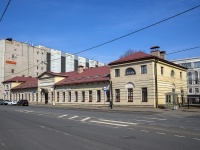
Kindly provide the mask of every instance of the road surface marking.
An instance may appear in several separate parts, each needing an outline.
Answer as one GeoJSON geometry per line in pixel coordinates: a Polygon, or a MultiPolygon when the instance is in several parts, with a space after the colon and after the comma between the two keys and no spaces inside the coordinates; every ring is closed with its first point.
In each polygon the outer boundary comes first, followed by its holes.
{"type": "Polygon", "coordinates": [[[140,120],[132,119],[136,121],[147,122],[154,122],[154,121],[142,120],[140,120]]]}
{"type": "Polygon", "coordinates": [[[199,140],[200,142],[200,139],[198,138],[192,138],[195,140],[199,140]]]}
{"type": "Polygon", "coordinates": [[[47,128],[44,126],[39,126],[42,128],[47,128]]]}
{"type": "Polygon", "coordinates": [[[56,118],[62,118],[68,115],[66,114],[64,115],[59,116],[56,118]]]}
{"type": "Polygon", "coordinates": [[[79,117],[77,116],[74,116],[69,118],[67,119],[73,119],[79,117]]]}
{"type": "Polygon", "coordinates": [[[165,125],[161,125],[165,127],[169,127],[171,126],[165,125]]]}
{"type": "Polygon", "coordinates": [[[127,128],[131,130],[136,130],[132,128],[131,128],[127,128]]]}
{"type": "Polygon", "coordinates": [[[98,119],[101,121],[110,122],[119,123],[126,124],[137,125],[138,123],[124,122],[120,121],[108,120],[102,119],[98,119]]]}
{"type": "Polygon", "coordinates": [[[160,120],[168,120],[166,119],[154,118],[142,117],[146,119],[147,119],[160,120]]]}
{"type": "Polygon", "coordinates": [[[129,125],[119,124],[107,122],[97,121],[91,120],[90,122],[98,123],[103,124],[105,124],[117,126],[127,127],[129,125]]]}
{"type": "Polygon", "coordinates": [[[140,130],[143,132],[148,132],[150,131],[144,130],[140,130]]]}
{"type": "Polygon", "coordinates": [[[182,138],[185,138],[185,136],[178,135],[174,135],[174,136],[182,138]]]}
{"type": "Polygon", "coordinates": [[[91,118],[92,117],[87,117],[83,119],[80,121],[85,121],[91,118]]]}
{"type": "Polygon", "coordinates": [[[167,133],[156,132],[158,134],[165,134],[167,133]]]}

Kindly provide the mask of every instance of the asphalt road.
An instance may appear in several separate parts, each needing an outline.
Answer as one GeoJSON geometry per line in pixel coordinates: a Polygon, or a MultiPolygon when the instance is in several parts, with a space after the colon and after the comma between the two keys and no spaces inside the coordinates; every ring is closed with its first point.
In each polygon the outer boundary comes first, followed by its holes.
{"type": "Polygon", "coordinates": [[[58,150],[127,150],[181,150],[200,150],[200,114],[196,113],[188,115],[176,115],[172,113],[144,112],[128,112],[116,111],[86,110],[69,109],[48,107],[24,106],[4,106],[0,105],[0,150],[58,150]]]}

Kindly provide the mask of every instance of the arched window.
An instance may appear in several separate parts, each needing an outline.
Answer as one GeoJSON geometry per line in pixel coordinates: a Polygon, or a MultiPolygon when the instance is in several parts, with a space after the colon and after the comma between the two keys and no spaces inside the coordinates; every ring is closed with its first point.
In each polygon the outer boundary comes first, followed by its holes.
{"type": "Polygon", "coordinates": [[[135,70],[132,68],[127,68],[125,72],[125,75],[132,75],[136,74],[135,70]]]}
{"type": "Polygon", "coordinates": [[[171,77],[174,77],[175,75],[175,73],[172,69],[171,73],[171,77]]]}

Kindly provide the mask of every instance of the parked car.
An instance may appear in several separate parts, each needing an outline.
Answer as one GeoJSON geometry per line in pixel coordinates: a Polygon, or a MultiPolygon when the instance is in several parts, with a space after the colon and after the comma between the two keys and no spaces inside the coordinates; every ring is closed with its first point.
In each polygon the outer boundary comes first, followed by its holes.
{"type": "Polygon", "coordinates": [[[0,100],[0,105],[3,105],[4,104],[4,100],[0,100]]]}
{"type": "Polygon", "coordinates": [[[11,100],[13,101],[8,101],[8,105],[17,105],[17,101],[15,100],[11,100]]]}
{"type": "Polygon", "coordinates": [[[9,100],[4,100],[3,105],[8,105],[9,100]]]}
{"type": "Polygon", "coordinates": [[[16,103],[18,104],[16,105],[27,106],[29,105],[27,100],[20,100],[16,103]]]}

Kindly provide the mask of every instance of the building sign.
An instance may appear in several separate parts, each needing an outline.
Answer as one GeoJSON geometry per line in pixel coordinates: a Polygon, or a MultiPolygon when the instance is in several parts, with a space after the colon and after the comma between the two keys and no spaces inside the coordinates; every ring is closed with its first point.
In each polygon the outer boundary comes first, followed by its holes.
{"type": "Polygon", "coordinates": [[[16,65],[16,62],[15,61],[7,60],[6,61],[7,64],[12,64],[16,65]]]}

